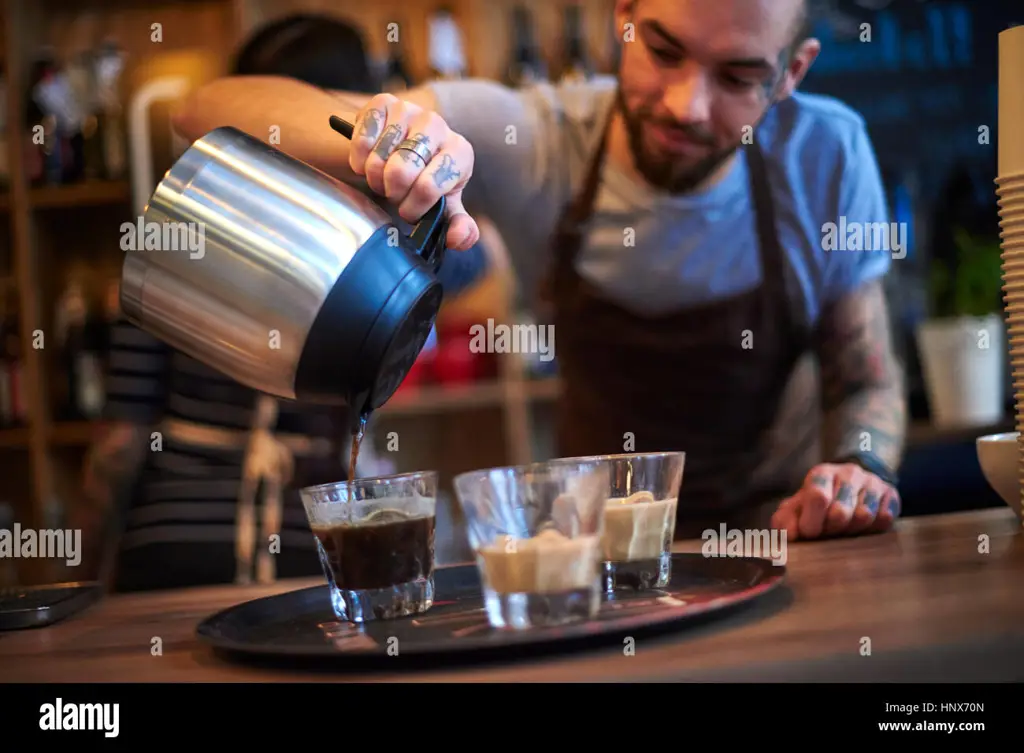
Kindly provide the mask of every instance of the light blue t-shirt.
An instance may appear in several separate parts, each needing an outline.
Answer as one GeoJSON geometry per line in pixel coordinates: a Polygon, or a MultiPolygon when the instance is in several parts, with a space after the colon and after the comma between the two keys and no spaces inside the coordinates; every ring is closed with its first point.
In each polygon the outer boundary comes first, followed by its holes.
{"type": "MultiPolygon", "coordinates": [[[[774,107],[757,129],[757,139],[766,155],[781,247],[788,258],[791,290],[813,326],[826,304],[887,272],[895,251],[869,230],[889,226],[889,211],[878,165],[862,117],[835,99],[799,92],[774,107]],[[846,250],[845,235],[858,225],[868,228],[863,250],[846,250]],[[840,233],[838,250],[826,250],[825,236],[832,223],[840,233]]],[[[603,77],[585,84],[543,85],[518,92],[484,80],[432,83],[441,116],[473,144],[477,162],[466,195],[468,209],[490,217],[504,238],[525,294],[530,295],[549,261],[549,240],[562,207],[581,187],[587,160],[596,146],[604,116],[613,102],[615,80],[603,77]]],[[[653,316],[741,293],[759,284],[762,278],[745,154],[740,154],[726,176],[705,192],[681,196],[668,196],[630,179],[607,163],[584,248],[577,260],[577,270],[628,310],[653,316]]]]}

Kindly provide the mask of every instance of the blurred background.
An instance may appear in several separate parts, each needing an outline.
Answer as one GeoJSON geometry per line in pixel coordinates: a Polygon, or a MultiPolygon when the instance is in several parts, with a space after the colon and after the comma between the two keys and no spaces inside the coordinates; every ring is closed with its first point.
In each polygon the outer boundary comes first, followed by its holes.
{"type": "MultiPolygon", "coordinates": [[[[80,495],[82,458],[103,408],[107,334],[116,312],[122,222],[133,222],[176,152],[167,119],[174,102],[195,86],[227,72],[239,47],[265,24],[299,12],[340,17],[362,30],[375,68],[391,91],[437,77],[487,77],[515,85],[614,72],[612,0],[514,2],[510,0],[375,0],[371,3],[321,0],[8,0],[0,5],[3,95],[0,99],[0,314],[0,529],[13,523],[59,529],[80,495]]],[[[1014,428],[1005,345],[994,342],[992,365],[1005,376],[986,406],[944,408],[963,417],[958,428],[937,427],[921,331],[963,317],[1001,317],[997,206],[995,202],[997,34],[1014,20],[1008,1],[834,0],[817,31],[824,48],[803,88],[843,99],[865,116],[882,166],[894,219],[910,227],[908,255],[892,265],[890,302],[901,353],[908,367],[912,422],[901,490],[907,515],[1001,505],[982,477],[973,448],[976,435],[1014,428]],[[872,44],[862,43],[863,23],[871,23],[872,44]]],[[[469,325],[480,322],[530,323],[530,316],[501,256],[501,238],[491,238],[492,264],[468,291],[447,300],[431,343],[399,391],[375,419],[374,447],[381,468],[398,471],[437,468],[447,489],[453,475],[464,470],[547,458],[552,454],[552,405],[559,392],[557,361],[469,353],[469,325]]],[[[43,561],[1,560],[0,581],[41,579],[43,561]]]]}

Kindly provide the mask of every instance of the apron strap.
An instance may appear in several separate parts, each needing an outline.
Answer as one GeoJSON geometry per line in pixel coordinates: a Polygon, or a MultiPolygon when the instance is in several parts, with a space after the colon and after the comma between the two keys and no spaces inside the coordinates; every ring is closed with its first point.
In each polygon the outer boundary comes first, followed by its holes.
{"type": "Polygon", "coordinates": [[[762,262],[767,265],[763,272],[765,284],[776,285],[781,278],[776,273],[779,269],[783,260],[783,254],[778,240],[774,207],[765,156],[755,137],[752,143],[746,147],[750,189],[754,205],[757,236],[761,250],[762,262]]]}
{"type": "Polygon", "coordinates": [[[572,261],[578,252],[582,237],[582,225],[590,219],[601,185],[601,178],[607,150],[608,137],[616,109],[611,108],[602,127],[602,131],[595,150],[590,159],[581,189],[564,212],[556,229],[560,240],[555,252],[562,256],[564,260],[572,261]]]}
{"type": "Polygon", "coordinates": [[[608,136],[615,112],[613,105],[606,116],[596,148],[589,158],[582,187],[560,214],[555,228],[552,245],[553,257],[549,259],[547,273],[541,279],[536,301],[538,310],[551,314],[556,306],[555,287],[562,271],[571,268],[582,244],[582,225],[589,220],[601,183],[601,176],[607,149],[608,136]]]}
{"type": "Polygon", "coordinates": [[[800,343],[803,339],[798,332],[801,318],[796,308],[798,301],[795,295],[790,295],[787,272],[791,269],[779,240],[774,198],[768,175],[768,164],[763,151],[754,135],[752,143],[746,146],[749,185],[753,201],[764,292],[763,300],[766,304],[765,316],[777,317],[782,312],[786,315],[788,328],[793,334],[793,343],[800,343]]]}
{"type": "Polygon", "coordinates": [[[277,424],[278,404],[275,398],[258,393],[255,407],[250,439],[244,459],[236,523],[236,583],[251,583],[253,561],[255,556],[257,580],[261,583],[273,582],[276,578],[276,568],[270,546],[272,537],[280,534],[283,512],[283,495],[294,469],[294,459],[288,447],[273,436],[272,429],[277,424]],[[256,502],[261,486],[263,491],[262,536],[258,535],[256,516],[256,502]]]}

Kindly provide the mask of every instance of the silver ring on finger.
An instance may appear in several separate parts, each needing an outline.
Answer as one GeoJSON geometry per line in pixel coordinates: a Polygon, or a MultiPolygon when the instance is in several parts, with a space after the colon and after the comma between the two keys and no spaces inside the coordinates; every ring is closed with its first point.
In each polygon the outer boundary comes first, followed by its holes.
{"type": "Polygon", "coordinates": [[[409,138],[404,140],[397,146],[396,151],[407,151],[412,153],[419,157],[424,166],[430,162],[433,157],[433,151],[428,144],[413,138],[409,138]]]}

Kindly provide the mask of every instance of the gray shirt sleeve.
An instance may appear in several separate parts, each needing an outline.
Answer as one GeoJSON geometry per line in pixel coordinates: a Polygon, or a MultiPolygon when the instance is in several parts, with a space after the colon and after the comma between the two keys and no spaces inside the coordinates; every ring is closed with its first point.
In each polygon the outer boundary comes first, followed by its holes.
{"type": "Polygon", "coordinates": [[[475,160],[473,176],[466,190],[467,209],[493,216],[525,208],[551,188],[556,168],[550,158],[548,145],[557,131],[553,102],[541,92],[516,90],[488,80],[471,79],[460,81],[440,81],[429,84],[438,102],[438,111],[452,129],[466,138],[474,146],[475,160]]]}
{"type": "Polygon", "coordinates": [[[568,159],[561,146],[565,136],[558,96],[549,84],[519,91],[490,81],[473,79],[460,81],[440,81],[429,84],[437,100],[438,112],[455,132],[460,133],[473,145],[475,157],[473,173],[463,196],[468,212],[490,218],[504,240],[522,292],[527,295],[535,288],[548,262],[547,243],[564,200],[569,172],[568,159]]]}

